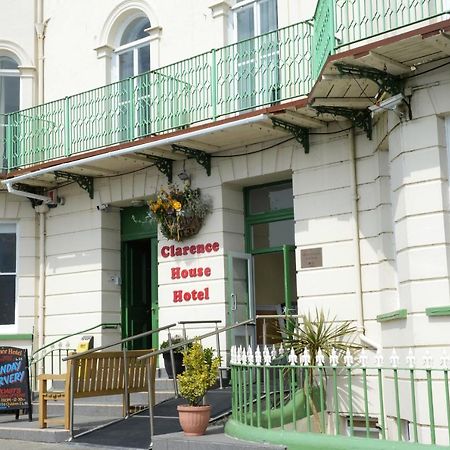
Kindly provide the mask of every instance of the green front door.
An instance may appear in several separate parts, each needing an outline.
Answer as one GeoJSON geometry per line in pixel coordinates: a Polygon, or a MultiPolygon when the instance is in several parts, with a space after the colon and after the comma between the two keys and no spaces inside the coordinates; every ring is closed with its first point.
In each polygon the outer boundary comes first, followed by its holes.
{"type": "MultiPolygon", "coordinates": [[[[157,250],[156,227],[146,219],[147,207],[140,208],[127,208],[121,211],[122,261],[122,296],[121,300],[122,312],[122,333],[124,338],[137,335],[158,327],[157,274],[157,250]]],[[[158,344],[156,334],[132,341],[126,346],[130,349],[156,348],[158,344]]]]}

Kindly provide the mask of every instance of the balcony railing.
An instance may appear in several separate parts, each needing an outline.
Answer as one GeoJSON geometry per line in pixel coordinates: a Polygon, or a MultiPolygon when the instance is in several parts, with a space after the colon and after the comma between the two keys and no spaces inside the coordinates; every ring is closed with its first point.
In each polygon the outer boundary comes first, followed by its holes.
{"type": "Polygon", "coordinates": [[[205,53],[135,77],[8,115],[7,130],[7,158],[9,170],[31,165],[146,136],[188,126],[195,123],[214,120],[223,116],[233,114],[308,94],[312,86],[311,69],[311,50],[312,25],[308,23],[300,23],[205,53]]]}
{"type": "Polygon", "coordinates": [[[333,53],[339,48],[391,31],[438,17],[450,12],[450,3],[446,0],[319,0],[314,19],[314,43],[313,53],[315,57],[312,77],[316,78],[320,72],[328,56],[333,53]]]}
{"type": "Polygon", "coordinates": [[[327,358],[319,350],[314,366],[308,350],[297,356],[294,352],[283,352],[282,348],[266,348],[262,351],[232,347],[231,355],[233,401],[232,406],[233,420],[244,425],[257,428],[283,433],[292,432],[294,437],[302,438],[302,432],[306,432],[418,443],[450,445],[450,410],[449,377],[450,359],[445,353],[440,359],[440,369],[432,368],[433,360],[427,353],[424,357],[423,367],[410,351],[406,358],[406,366],[400,367],[398,354],[394,350],[385,363],[381,351],[370,360],[364,349],[355,356],[349,352],[345,355],[339,355],[333,350],[327,358]]]}
{"type": "Polygon", "coordinates": [[[447,0],[319,0],[313,22],[303,22],[221,48],[115,83],[7,115],[4,130],[6,145],[6,166],[8,171],[44,162],[176,129],[273,104],[308,94],[329,55],[341,47],[393,30],[441,16],[449,9],[447,0]]]}

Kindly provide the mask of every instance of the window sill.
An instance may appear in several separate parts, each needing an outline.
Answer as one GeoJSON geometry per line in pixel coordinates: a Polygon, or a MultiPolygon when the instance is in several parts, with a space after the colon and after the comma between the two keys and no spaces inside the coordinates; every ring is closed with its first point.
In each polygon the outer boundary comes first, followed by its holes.
{"type": "Polygon", "coordinates": [[[430,317],[441,316],[450,316],[450,304],[446,306],[432,307],[426,308],[426,315],[430,317]]]}
{"type": "Polygon", "coordinates": [[[407,310],[405,309],[402,309],[394,311],[378,315],[377,316],[376,318],[377,322],[385,322],[393,320],[405,320],[407,317],[407,310]]]}
{"type": "Polygon", "coordinates": [[[24,333],[20,334],[0,334],[0,341],[11,341],[15,340],[15,341],[19,340],[32,341],[33,335],[31,334],[24,333]]]}

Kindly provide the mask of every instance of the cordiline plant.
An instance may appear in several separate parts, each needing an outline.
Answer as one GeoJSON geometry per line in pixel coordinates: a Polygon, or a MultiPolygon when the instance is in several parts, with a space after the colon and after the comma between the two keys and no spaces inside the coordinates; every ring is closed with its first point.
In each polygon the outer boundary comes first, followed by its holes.
{"type": "MultiPolygon", "coordinates": [[[[334,348],[338,355],[345,353],[348,349],[352,352],[362,347],[353,341],[357,330],[356,326],[351,321],[337,322],[335,317],[330,318],[329,314],[325,314],[323,310],[316,309],[314,313],[309,312],[299,318],[287,317],[286,321],[285,328],[279,330],[283,340],[283,346],[288,353],[292,348],[297,355],[303,354],[306,348],[310,356],[310,361],[309,366],[318,366],[317,356],[320,350],[324,356],[330,356],[334,348]]],[[[304,389],[307,395],[317,428],[324,433],[319,418],[318,408],[314,400],[314,395],[309,395],[310,392],[319,389],[319,382],[318,371],[313,367],[305,367],[304,372],[304,389]]],[[[323,370],[322,375],[326,375],[323,370]]]]}

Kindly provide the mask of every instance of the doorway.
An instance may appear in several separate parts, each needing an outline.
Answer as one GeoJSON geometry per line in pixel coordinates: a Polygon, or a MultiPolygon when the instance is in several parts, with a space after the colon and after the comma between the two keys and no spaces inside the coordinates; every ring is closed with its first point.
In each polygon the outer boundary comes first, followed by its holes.
{"type": "MultiPolygon", "coordinates": [[[[121,210],[121,222],[122,282],[121,312],[122,316],[122,338],[128,337],[149,331],[158,327],[158,308],[157,291],[158,287],[157,276],[157,249],[156,226],[147,220],[147,207],[133,208],[121,210]]],[[[127,348],[131,350],[154,348],[158,347],[157,334],[150,336],[146,336],[128,343],[127,348]]]]}
{"type": "MultiPolygon", "coordinates": [[[[297,313],[297,301],[293,199],[292,181],[280,182],[246,188],[244,192],[245,200],[245,226],[246,254],[229,254],[228,259],[230,314],[230,322],[235,323],[254,318],[257,315],[278,315],[286,313],[297,313]]],[[[263,321],[259,320],[250,340],[258,345],[280,342],[281,338],[279,330],[284,324],[275,319],[265,319],[266,329],[263,333],[263,321]]],[[[249,338],[247,329],[244,342],[244,330],[235,329],[233,337],[237,345],[244,345],[249,338]]]]}

